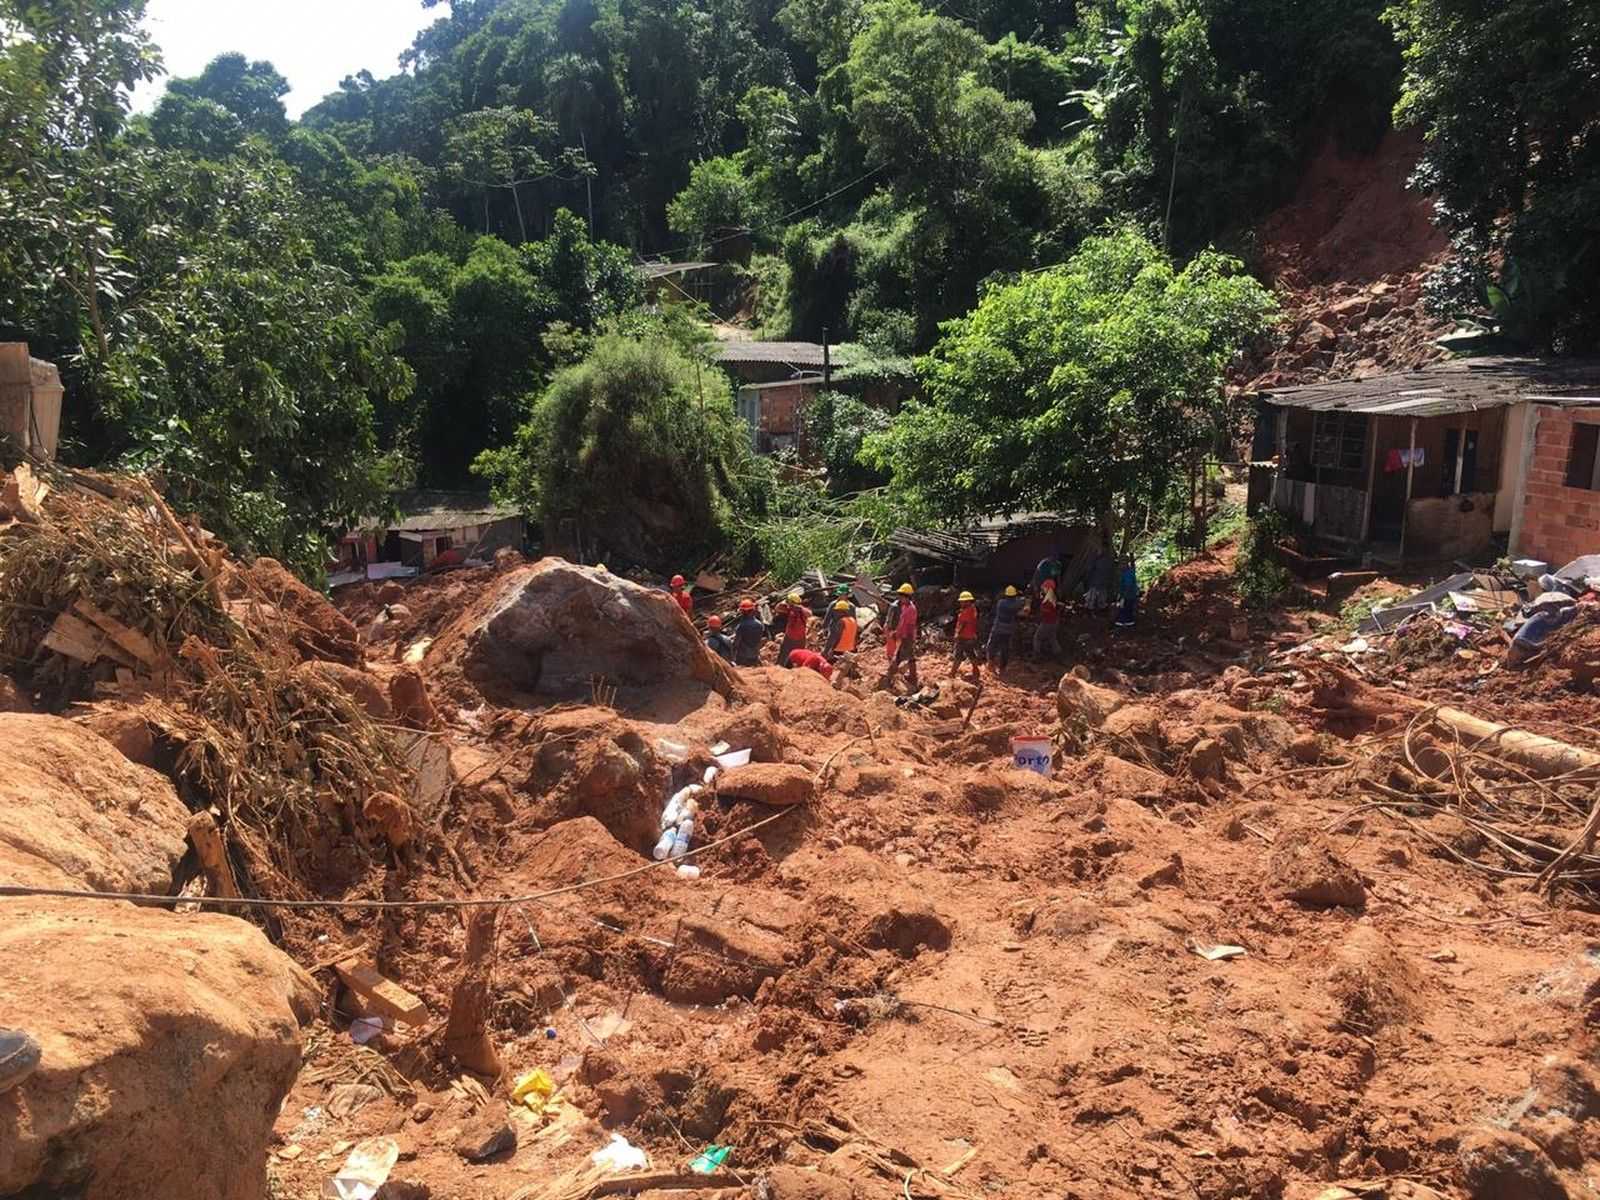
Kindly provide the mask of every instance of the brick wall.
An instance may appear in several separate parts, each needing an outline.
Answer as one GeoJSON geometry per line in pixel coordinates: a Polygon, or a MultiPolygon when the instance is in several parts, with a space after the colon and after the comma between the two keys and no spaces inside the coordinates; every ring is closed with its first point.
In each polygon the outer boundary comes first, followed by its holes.
{"type": "Polygon", "coordinates": [[[1600,552],[1600,491],[1565,487],[1573,426],[1578,423],[1600,423],[1600,411],[1581,409],[1568,410],[1542,406],[1534,409],[1535,429],[1533,452],[1524,483],[1524,500],[1520,532],[1515,550],[1517,556],[1541,559],[1558,568],[1581,555],[1600,552]]]}

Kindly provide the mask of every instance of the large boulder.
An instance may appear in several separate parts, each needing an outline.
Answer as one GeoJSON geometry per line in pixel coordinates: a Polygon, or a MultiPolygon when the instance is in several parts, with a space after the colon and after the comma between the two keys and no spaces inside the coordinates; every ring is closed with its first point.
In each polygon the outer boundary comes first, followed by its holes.
{"type": "Polygon", "coordinates": [[[0,1195],[69,1196],[77,1200],[120,1200],[138,1195],[176,1200],[257,1200],[266,1194],[265,1164],[273,1123],[300,1066],[299,1026],[315,1013],[318,997],[314,982],[246,921],[228,916],[186,916],[123,904],[93,904],[64,901],[7,901],[0,927],[0,1012],[6,1025],[29,1033],[41,1045],[41,1062],[31,1077],[0,1097],[0,1195]]]}
{"type": "MultiPolygon", "coordinates": [[[[733,668],[708,650],[694,627],[667,594],[599,570],[550,557],[501,577],[487,604],[465,618],[463,669],[478,687],[498,685],[522,692],[586,697],[597,677],[615,686],[649,688],[664,684],[694,683],[731,697],[740,689],[733,668]]],[[[436,643],[433,654],[450,652],[452,638],[436,643]]]]}
{"type": "Polygon", "coordinates": [[[747,765],[730,769],[717,780],[718,791],[723,795],[747,799],[774,806],[788,806],[807,803],[814,797],[815,779],[810,770],[793,764],[753,762],[747,765]]]}
{"type": "Polygon", "coordinates": [[[11,883],[45,887],[167,894],[175,866],[184,853],[188,812],[166,777],[129,761],[100,735],[72,721],[48,715],[0,713],[0,877],[11,883]]]}

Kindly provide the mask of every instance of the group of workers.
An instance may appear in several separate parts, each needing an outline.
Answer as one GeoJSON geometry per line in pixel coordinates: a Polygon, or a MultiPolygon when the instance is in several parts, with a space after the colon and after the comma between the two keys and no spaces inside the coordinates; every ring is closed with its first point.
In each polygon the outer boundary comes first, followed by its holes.
{"type": "MultiPolygon", "coordinates": [[[[979,612],[975,595],[966,589],[958,595],[950,676],[970,662],[975,683],[985,661],[997,675],[1008,667],[1020,620],[1038,606],[1032,645],[1035,658],[1057,658],[1060,653],[1061,599],[1057,596],[1063,569],[1060,557],[1048,557],[1038,565],[1029,597],[1010,584],[995,601],[987,641],[981,641],[979,612]]],[[[839,586],[823,617],[820,651],[808,646],[812,614],[799,592],[791,592],[774,612],[784,625],[777,661],[785,667],[810,669],[831,680],[838,662],[857,649],[860,627],[848,585],[839,586]]],[[[920,688],[917,650],[920,619],[912,583],[900,584],[883,621],[888,668],[880,686],[891,687],[903,667],[909,687],[920,688]]],[[[1119,575],[1116,562],[1102,551],[1091,562],[1084,581],[1084,603],[1090,611],[1104,610],[1116,601],[1115,624],[1123,629],[1134,625],[1140,592],[1132,562],[1123,564],[1119,575]]],[[[719,615],[708,617],[706,644],[715,654],[736,666],[757,666],[770,631],[752,599],[745,598],[730,632],[719,615]]],[[[671,579],[671,594],[687,615],[693,617],[693,603],[681,574],[671,579]]]]}

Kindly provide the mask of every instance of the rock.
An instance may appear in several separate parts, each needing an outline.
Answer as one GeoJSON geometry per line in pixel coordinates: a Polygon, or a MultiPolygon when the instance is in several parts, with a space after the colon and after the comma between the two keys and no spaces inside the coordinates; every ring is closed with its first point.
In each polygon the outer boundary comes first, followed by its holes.
{"type": "Polygon", "coordinates": [[[730,769],[717,778],[716,787],[719,794],[747,799],[774,806],[787,806],[806,803],[813,799],[815,783],[813,773],[806,768],[789,764],[753,762],[744,766],[730,769]]]}
{"type": "Polygon", "coordinates": [[[1306,338],[1319,351],[1332,349],[1338,343],[1338,336],[1330,326],[1320,321],[1311,323],[1306,332],[1306,338]]]}
{"type": "Polygon", "coordinates": [[[1059,682],[1057,694],[1057,706],[1060,719],[1066,724],[1080,724],[1092,729],[1098,729],[1108,716],[1128,703],[1127,699],[1114,690],[1095,685],[1069,672],[1059,682]]]}
{"type": "Polygon", "coordinates": [[[1050,782],[1036,772],[1007,767],[997,771],[989,771],[969,777],[962,789],[966,806],[974,812],[992,812],[998,810],[1010,799],[1034,807],[1055,797],[1050,782]]]}
{"type": "Polygon", "coordinates": [[[465,1124],[455,1144],[455,1151],[468,1162],[481,1162],[516,1148],[518,1136],[509,1122],[505,1106],[497,1101],[480,1107],[465,1124]]]}
{"type": "Polygon", "coordinates": [[[1296,762],[1305,765],[1314,765],[1320,762],[1323,752],[1320,739],[1316,734],[1308,732],[1295,737],[1288,747],[1289,756],[1296,762]]]}
{"type": "Polygon", "coordinates": [[[1188,755],[1188,770],[1194,779],[1205,779],[1220,780],[1226,775],[1226,756],[1224,743],[1214,738],[1201,738],[1195,744],[1188,755]]]}
{"type": "Polygon", "coordinates": [[[768,706],[758,703],[741,707],[710,728],[707,743],[726,742],[732,750],[751,749],[753,762],[782,762],[787,744],[787,740],[780,726],[776,723],[768,706]]]}
{"type": "Polygon", "coordinates": [[[950,927],[932,908],[925,905],[907,907],[892,906],[882,910],[868,919],[854,935],[854,940],[872,949],[888,949],[904,959],[915,958],[923,949],[946,950],[952,941],[950,927]]]}
{"type": "Polygon", "coordinates": [[[1412,1019],[1417,1015],[1425,989],[1424,981],[1411,961],[1396,950],[1383,934],[1373,926],[1363,923],[1355,927],[1337,951],[1337,959],[1328,976],[1328,992],[1339,1007],[1339,1024],[1367,1037],[1388,1026],[1412,1019]]]}
{"type": "Polygon", "coordinates": [[[78,1200],[121,1200],[134,1195],[166,1200],[258,1200],[267,1193],[265,1167],[275,1119],[301,1064],[299,1026],[315,1014],[321,997],[313,980],[244,920],[221,915],[181,915],[133,906],[12,901],[0,925],[0,1008],[6,1023],[25,1029],[41,1043],[41,1061],[34,1075],[0,1100],[0,1195],[71,1196],[78,1200]]]}
{"type": "Polygon", "coordinates": [[[26,692],[22,690],[13,678],[8,675],[0,674],[0,713],[31,713],[35,710],[26,692]]]}
{"type": "Polygon", "coordinates": [[[376,598],[381,604],[392,605],[403,601],[407,595],[407,591],[404,585],[394,580],[388,580],[381,584],[378,589],[376,598]]]}
{"type": "Polygon", "coordinates": [[[166,895],[176,866],[186,849],[187,810],[164,775],[129,762],[95,732],[57,716],[0,713],[0,875],[7,883],[166,895]]]}
{"type": "Polygon", "coordinates": [[[1547,1056],[1532,1075],[1530,1092],[1522,1111],[1536,1114],[1559,1113],[1578,1121],[1600,1117],[1600,1071],[1581,1058],[1571,1053],[1559,1053],[1547,1056]]]}
{"type": "Polygon", "coordinates": [[[416,730],[431,730],[438,727],[439,720],[421,673],[413,667],[402,667],[390,680],[388,694],[389,703],[395,719],[401,724],[416,730]]]}
{"type": "Polygon", "coordinates": [[[1105,755],[1101,777],[1102,791],[1107,795],[1132,799],[1144,795],[1161,795],[1171,781],[1169,777],[1160,772],[1113,755],[1105,755]]]}
{"type": "Polygon", "coordinates": [[[303,663],[294,670],[293,675],[331,685],[355,700],[366,713],[376,720],[387,721],[393,715],[389,700],[380,682],[369,673],[335,662],[314,660],[303,663]]]}
{"type": "Polygon", "coordinates": [[[849,1181],[820,1171],[790,1166],[774,1166],[766,1175],[767,1190],[772,1200],[860,1200],[865,1194],[849,1181]]]}
{"type": "Polygon", "coordinates": [[[1311,906],[1363,908],[1365,900],[1365,886],[1359,874],[1339,857],[1326,837],[1312,827],[1285,832],[1276,840],[1268,866],[1270,889],[1273,894],[1311,906]]]}
{"type": "Polygon", "coordinates": [[[1127,705],[1108,715],[1100,728],[1102,733],[1113,745],[1127,752],[1126,757],[1137,758],[1140,750],[1154,762],[1162,762],[1166,752],[1166,739],[1158,714],[1154,709],[1144,705],[1127,705]]]}
{"type": "Polygon", "coordinates": [[[106,739],[131,763],[153,768],[156,764],[156,742],[154,732],[147,718],[136,709],[119,703],[107,702],[76,706],[72,712],[72,719],[106,739]]]}
{"type": "Polygon", "coordinates": [[[356,627],[334,608],[327,598],[307,586],[274,559],[259,558],[247,569],[237,573],[238,581],[232,589],[252,598],[259,598],[284,614],[288,637],[305,658],[321,658],[358,668],[362,662],[362,652],[356,627]]]}
{"type": "Polygon", "coordinates": [[[1479,1128],[1466,1133],[1459,1142],[1458,1159],[1467,1193],[1474,1200],[1568,1200],[1569,1193],[1558,1177],[1549,1159],[1539,1147],[1523,1136],[1503,1129],[1479,1128]]]}
{"type": "Polygon", "coordinates": [[[464,646],[461,657],[466,676],[481,688],[497,684],[524,693],[588,695],[597,676],[624,687],[693,681],[730,698],[742,692],[733,668],[708,650],[693,626],[666,593],[554,557],[500,576],[489,599],[433,645],[430,658],[464,646]]]}

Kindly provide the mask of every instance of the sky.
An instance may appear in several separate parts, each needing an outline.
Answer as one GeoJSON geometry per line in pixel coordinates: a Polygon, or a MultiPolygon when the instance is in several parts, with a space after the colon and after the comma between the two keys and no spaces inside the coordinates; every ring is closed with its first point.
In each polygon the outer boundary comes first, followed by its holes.
{"type": "MultiPolygon", "coordinates": [[[[424,9],[418,0],[149,0],[146,25],[162,51],[168,76],[195,76],[218,54],[236,50],[252,60],[267,59],[288,79],[292,89],[284,100],[291,119],[337,88],[341,79],[364,68],[380,79],[398,72],[398,57],[419,30],[447,13],[447,8],[424,9]]],[[[165,89],[165,77],[137,89],[134,98],[135,111],[149,111],[165,89]]]]}

